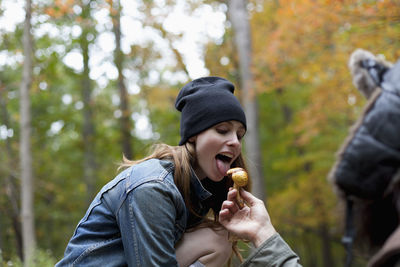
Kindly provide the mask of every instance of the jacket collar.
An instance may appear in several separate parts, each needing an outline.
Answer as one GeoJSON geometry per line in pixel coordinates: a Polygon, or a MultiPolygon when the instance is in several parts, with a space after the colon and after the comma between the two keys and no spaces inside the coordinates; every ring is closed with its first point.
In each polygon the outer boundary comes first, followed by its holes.
{"type": "Polygon", "coordinates": [[[190,180],[193,191],[193,192],[200,201],[203,201],[208,198],[212,196],[212,193],[211,193],[203,187],[202,183],[201,182],[198,178],[193,169],[192,167],[191,170],[191,176],[190,180]]]}

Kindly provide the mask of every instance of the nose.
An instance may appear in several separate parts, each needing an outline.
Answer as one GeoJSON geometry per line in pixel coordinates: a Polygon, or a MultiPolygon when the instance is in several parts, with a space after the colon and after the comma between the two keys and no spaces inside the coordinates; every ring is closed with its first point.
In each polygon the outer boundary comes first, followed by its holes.
{"type": "Polygon", "coordinates": [[[241,146],[241,142],[238,137],[236,133],[234,133],[229,136],[228,145],[232,146],[239,147],[241,146]]]}

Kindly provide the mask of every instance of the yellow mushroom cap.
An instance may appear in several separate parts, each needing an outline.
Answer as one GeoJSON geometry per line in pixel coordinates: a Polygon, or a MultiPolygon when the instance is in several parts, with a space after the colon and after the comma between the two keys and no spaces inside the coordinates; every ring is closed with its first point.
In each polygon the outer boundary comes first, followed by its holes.
{"type": "Polygon", "coordinates": [[[232,175],[232,179],[236,185],[241,187],[247,185],[248,181],[248,176],[246,171],[242,168],[236,167],[238,168],[233,168],[227,171],[228,176],[230,174],[232,175]]]}

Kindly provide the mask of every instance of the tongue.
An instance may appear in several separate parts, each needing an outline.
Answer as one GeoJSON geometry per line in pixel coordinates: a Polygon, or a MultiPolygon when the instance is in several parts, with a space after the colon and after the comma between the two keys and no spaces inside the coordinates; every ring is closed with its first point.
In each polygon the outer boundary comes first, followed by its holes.
{"type": "Polygon", "coordinates": [[[230,164],[219,159],[218,160],[217,158],[216,163],[218,170],[221,174],[221,175],[226,176],[227,171],[230,169],[230,164]]]}

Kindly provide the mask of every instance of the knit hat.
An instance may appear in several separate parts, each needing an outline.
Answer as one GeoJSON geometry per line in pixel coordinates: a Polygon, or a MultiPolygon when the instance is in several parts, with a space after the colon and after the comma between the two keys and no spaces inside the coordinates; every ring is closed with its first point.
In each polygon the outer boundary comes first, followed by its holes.
{"type": "Polygon", "coordinates": [[[203,77],[190,82],[183,87],[176,98],[175,106],[177,110],[181,112],[180,131],[181,139],[178,145],[183,145],[189,138],[221,122],[233,120],[240,122],[246,127],[246,119],[245,114],[238,100],[234,95],[234,85],[225,79],[218,77],[203,77]]]}

